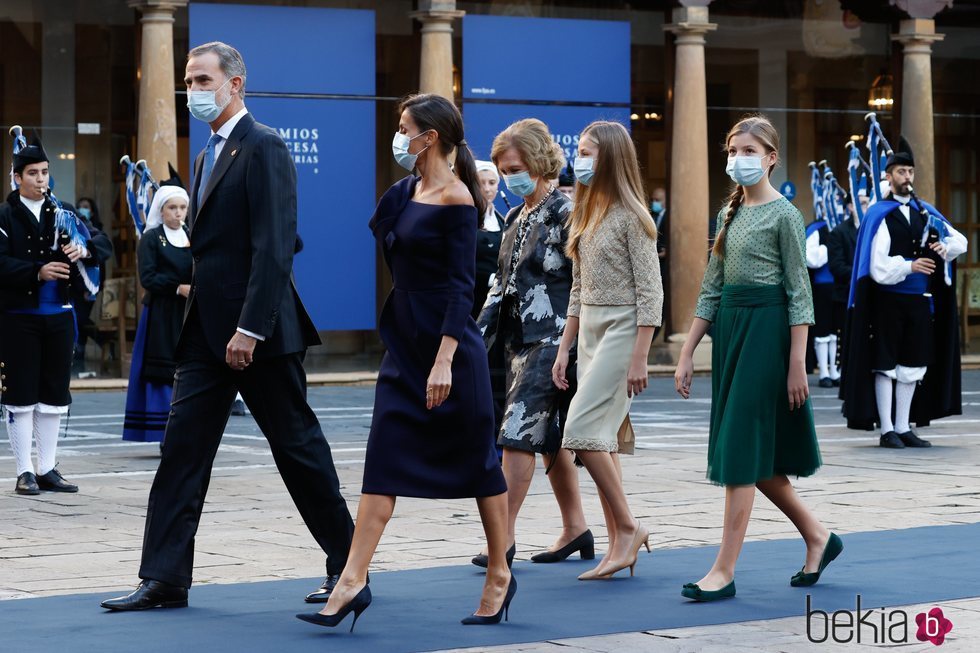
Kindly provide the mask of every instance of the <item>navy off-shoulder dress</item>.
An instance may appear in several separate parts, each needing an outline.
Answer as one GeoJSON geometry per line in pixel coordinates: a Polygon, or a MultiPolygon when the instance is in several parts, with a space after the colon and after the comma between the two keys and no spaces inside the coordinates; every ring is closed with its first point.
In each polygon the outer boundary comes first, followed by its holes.
{"type": "Polygon", "coordinates": [[[477,210],[466,205],[434,205],[411,201],[417,179],[409,176],[393,185],[380,200],[370,226],[384,253],[395,284],[381,312],[379,331],[387,350],[380,367],[371,428],[367,447],[362,493],[431,498],[485,497],[507,491],[495,448],[494,418],[486,347],[471,314],[474,287],[477,210]],[[426,386],[443,334],[459,340],[452,364],[452,387],[448,398],[440,408],[426,409],[426,386]]]}

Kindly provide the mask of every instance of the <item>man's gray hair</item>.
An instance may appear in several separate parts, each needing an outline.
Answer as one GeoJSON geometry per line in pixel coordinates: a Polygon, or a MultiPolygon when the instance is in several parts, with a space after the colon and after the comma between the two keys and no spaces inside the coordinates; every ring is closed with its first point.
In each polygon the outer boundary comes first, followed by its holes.
{"type": "Polygon", "coordinates": [[[214,41],[192,48],[188,54],[188,59],[208,53],[215,53],[219,60],[219,66],[228,79],[239,75],[242,79],[242,86],[239,97],[244,98],[245,94],[246,66],[240,52],[235,48],[225,43],[218,41],[214,41]]]}

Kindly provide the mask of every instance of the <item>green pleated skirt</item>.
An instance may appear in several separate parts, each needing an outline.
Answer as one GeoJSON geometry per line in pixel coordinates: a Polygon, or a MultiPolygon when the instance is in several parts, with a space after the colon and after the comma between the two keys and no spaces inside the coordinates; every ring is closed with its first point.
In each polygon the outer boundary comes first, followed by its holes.
{"type": "Polygon", "coordinates": [[[790,342],[786,296],[782,285],[725,285],[714,325],[712,359],[712,393],[707,476],[713,483],[724,485],[750,485],[777,475],[810,476],[822,465],[809,398],[801,409],[790,411],[787,389],[790,342]]]}

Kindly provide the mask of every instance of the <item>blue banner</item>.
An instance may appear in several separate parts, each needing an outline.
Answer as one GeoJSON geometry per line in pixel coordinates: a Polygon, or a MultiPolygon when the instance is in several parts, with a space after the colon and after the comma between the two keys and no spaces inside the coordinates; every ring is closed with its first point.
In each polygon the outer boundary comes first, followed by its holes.
{"type": "Polygon", "coordinates": [[[463,19],[463,98],[523,101],[542,101],[630,103],[630,26],[627,22],[477,15],[467,14],[463,19]]]}
{"type": "MultiPolygon", "coordinates": [[[[241,50],[247,68],[246,105],[257,121],[278,130],[293,156],[297,171],[298,232],[306,247],[294,260],[294,272],[300,295],[318,330],[374,329],[376,325],[376,247],[367,225],[376,201],[375,143],[376,139],[375,104],[373,100],[317,99],[265,96],[269,93],[375,94],[375,32],[373,11],[207,4],[190,4],[190,41],[192,46],[219,39],[241,50]],[[342,152],[358,152],[357,156],[335,156],[342,152]],[[263,97],[249,96],[248,91],[262,93],[263,97]]],[[[191,162],[205,146],[210,130],[207,124],[191,119],[191,162]]]]}
{"type": "MultiPolygon", "coordinates": [[[[619,121],[630,129],[630,26],[628,22],[466,15],[463,21],[463,108],[468,143],[479,158],[488,160],[493,138],[515,120],[536,117],[544,122],[570,162],[576,157],[580,132],[590,123],[597,120],[619,121]],[[529,74],[518,66],[549,59],[556,62],[541,74],[529,74]],[[565,65],[560,62],[573,59],[575,65],[565,65]],[[499,55],[506,42],[506,57],[499,55]]],[[[511,205],[518,205],[523,200],[507,193],[511,205]]],[[[504,203],[498,198],[497,209],[507,211],[504,203]]],[[[507,192],[503,182],[499,189],[507,192]]]]}
{"type": "Polygon", "coordinates": [[[189,34],[191,47],[216,39],[231,44],[242,53],[248,73],[247,89],[267,93],[304,93],[375,95],[375,16],[374,11],[252,5],[208,4],[192,2],[189,7],[189,34]]]}

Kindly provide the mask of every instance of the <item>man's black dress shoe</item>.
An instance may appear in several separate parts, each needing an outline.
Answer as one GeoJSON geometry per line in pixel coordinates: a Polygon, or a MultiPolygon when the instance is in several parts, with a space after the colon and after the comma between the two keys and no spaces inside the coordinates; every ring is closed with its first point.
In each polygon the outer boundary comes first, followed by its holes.
{"type": "Polygon", "coordinates": [[[927,448],[932,446],[931,442],[920,438],[917,435],[914,431],[910,430],[900,434],[897,436],[906,447],[921,448],[927,448]]]}
{"type": "Polygon", "coordinates": [[[61,474],[55,468],[45,474],[37,477],[37,484],[40,489],[48,491],[73,493],[78,492],[78,486],[67,482],[61,474]]]}
{"type": "Polygon", "coordinates": [[[23,495],[36,495],[40,494],[39,484],[38,486],[37,478],[33,472],[25,472],[18,476],[15,488],[15,493],[23,495]]]}
{"type": "Polygon", "coordinates": [[[879,443],[880,447],[889,448],[900,449],[906,446],[896,433],[894,431],[890,431],[881,435],[879,443]]]}
{"type": "MultiPolygon", "coordinates": [[[[340,578],[340,574],[328,574],[319,589],[309,594],[305,598],[305,602],[310,603],[324,603],[328,602],[330,596],[340,578]]],[[[367,584],[370,584],[370,575],[368,574],[366,578],[367,584]]]]}
{"type": "Polygon", "coordinates": [[[180,587],[153,580],[143,580],[135,591],[127,596],[110,599],[101,602],[101,607],[115,611],[130,611],[143,610],[160,607],[167,608],[187,607],[187,588],[180,587]]]}

